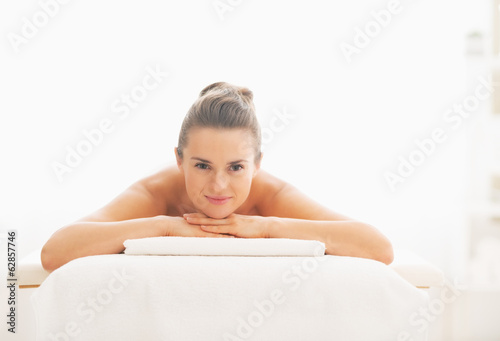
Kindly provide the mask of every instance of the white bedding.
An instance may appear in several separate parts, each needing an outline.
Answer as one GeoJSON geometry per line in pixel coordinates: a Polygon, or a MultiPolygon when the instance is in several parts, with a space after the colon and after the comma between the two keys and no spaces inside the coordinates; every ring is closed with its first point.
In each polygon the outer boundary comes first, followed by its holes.
{"type": "Polygon", "coordinates": [[[321,256],[325,254],[325,244],[315,240],[304,240],[281,238],[216,238],[194,237],[150,237],[152,238],[130,239],[124,242],[125,249],[124,253],[128,255],[198,255],[205,256],[209,255],[214,256],[321,256]]]}
{"type": "Polygon", "coordinates": [[[407,340],[420,341],[426,340],[426,335],[410,324],[411,316],[427,305],[428,295],[410,284],[381,262],[358,258],[334,256],[310,257],[246,257],[105,255],[80,258],[70,262],[53,272],[33,294],[32,301],[37,317],[37,340],[152,340],[202,340],[274,340],[300,341],[309,340],[348,340],[371,341],[407,340]]]}

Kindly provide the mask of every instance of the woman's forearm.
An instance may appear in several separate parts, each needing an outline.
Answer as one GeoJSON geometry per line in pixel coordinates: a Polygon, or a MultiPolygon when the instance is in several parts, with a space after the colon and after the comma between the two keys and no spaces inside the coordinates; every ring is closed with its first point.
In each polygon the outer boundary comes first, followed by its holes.
{"type": "Polygon", "coordinates": [[[283,238],[317,240],[325,243],[326,254],[367,258],[377,260],[389,265],[393,259],[393,250],[390,241],[376,229],[370,225],[355,221],[326,221],[308,220],[274,217],[268,217],[270,221],[267,229],[269,238],[283,238]]]}
{"type": "Polygon", "coordinates": [[[150,218],[144,218],[113,222],[77,222],[64,227],[54,233],[42,248],[41,259],[43,267],[48,271],[52,271],[72,260],[81,257],[95,255],[121,253],[124,249],[123,242],[128,239],[134,239],[166,235],[166,228],[165,219],[161,217],[152,217],[150,218]]]}

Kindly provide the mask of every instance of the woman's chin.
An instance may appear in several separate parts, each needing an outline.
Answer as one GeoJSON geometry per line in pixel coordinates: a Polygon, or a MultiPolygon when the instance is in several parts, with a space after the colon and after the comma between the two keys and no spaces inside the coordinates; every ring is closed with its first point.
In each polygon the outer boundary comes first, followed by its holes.
{"type": "Polygon", "coordinates": [[[221,211],[209,210],[205,211],[204,209],[203,213],[209,217],[215,219],[223,219],[230,215],[233,212],[221,211]]]}

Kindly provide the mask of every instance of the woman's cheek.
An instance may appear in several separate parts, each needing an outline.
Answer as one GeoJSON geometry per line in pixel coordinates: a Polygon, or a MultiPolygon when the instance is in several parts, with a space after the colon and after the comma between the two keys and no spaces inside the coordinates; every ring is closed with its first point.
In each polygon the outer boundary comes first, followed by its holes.
{"type": "Polygon", "coordinates": [[[250,192],[251,186],[251,180],[245,179],[245,181],[242,181],[238,186],[238,197],[244,202],[247,198],[250,192]]]}
{"type": "Polygon", "coordinates": [[[198,208],[200,208],[205,204],[202,199],[203,199],[201,195],[203,190],[203,183],[197,176],[186,177],[186,188],[188,195],[193,203],[198,208]]]}

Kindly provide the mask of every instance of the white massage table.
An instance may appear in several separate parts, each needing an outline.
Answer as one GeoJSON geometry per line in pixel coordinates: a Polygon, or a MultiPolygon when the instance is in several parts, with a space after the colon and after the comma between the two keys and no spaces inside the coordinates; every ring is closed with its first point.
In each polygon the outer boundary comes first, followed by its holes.
{"type": "Polygon", "coordinates": [[[394,262],[389,266],[367,259],[334,256],[312,257],[231,257],[209,256],[149,256],[111,255],[86,257],[74,260],[49,275],[41,266],[40,251],[36,250],[20,261],[18,272],[19,284],[19,321],[15,340],[217,340],[370,340],[427,340],[427,331],[419,330],[411,321],[411,317],[420,308],[428,305],[427,288],[444,286],[444,275],[439,269],[409,251],[396,250],[394,262]],[[38,320],[38,334],[36,327],[35,315],[38,320]]]}

